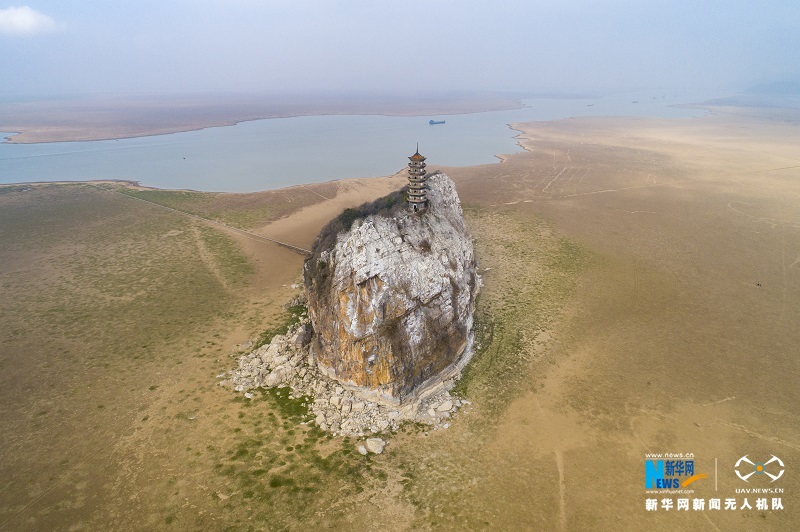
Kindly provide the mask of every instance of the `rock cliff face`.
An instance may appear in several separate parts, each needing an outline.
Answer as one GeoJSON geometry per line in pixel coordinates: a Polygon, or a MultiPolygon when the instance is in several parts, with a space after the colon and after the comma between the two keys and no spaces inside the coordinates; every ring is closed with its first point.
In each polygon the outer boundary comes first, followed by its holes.
{"type": "Polygon", "coordinates": [[[472,244],[453,182],[445,174],[435,174],[428,179],[429,208],[423,214],[414,214],[403,208],[373,214],[354,221],[351,228],[325,243],[318,241],[305,269],[309,315],[315,332],[311,344],[311,361],[324,373],[360,395],[385,404],[400,405],[410,404],[438,391],[458,375],[471,356],[471,330],[475,300],[480,285],[472,244]]]}

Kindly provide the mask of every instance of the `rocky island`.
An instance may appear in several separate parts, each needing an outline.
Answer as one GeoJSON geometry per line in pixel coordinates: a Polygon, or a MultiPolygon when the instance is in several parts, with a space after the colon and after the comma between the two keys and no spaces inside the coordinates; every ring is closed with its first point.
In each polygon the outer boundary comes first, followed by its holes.
{"type": "Polygon", "coordinates": [[[320,241],[305,268],[309,314],[315,331],[310,351],[311,360],[328,376],[371,400],[396,406],[409,404],[440,388],[444,382],[455,377],[469,359],[474,305],[479,285],[472,243],[464,223],[455,187],[447,175],[437,173],[428,180],[428,211],[416,214],[402,207],[389,215],[379,213],[355,220],[349,231],[339,234],[332,246],[320,241]]]}
{"type": "Polygon", "coordinates": [[[321,428],[342,434],[355,435],[386,430],[404,420],[415,420],[441,427],[462,402],[448,395],[472,354],[472,328],[475,300],[480,287],[473,247],[453,181],[445,173],[424,174],[424,159],[418,152],[411,158],[408,187],[356,209],[348,209],[322,229],[304,266],[305,298],[309,314],[285,335],[277,336],[269,343],[242,357],[231,379],[237,390],[288,385],[297,393],[312,397],[316,422],[321,428]]]}

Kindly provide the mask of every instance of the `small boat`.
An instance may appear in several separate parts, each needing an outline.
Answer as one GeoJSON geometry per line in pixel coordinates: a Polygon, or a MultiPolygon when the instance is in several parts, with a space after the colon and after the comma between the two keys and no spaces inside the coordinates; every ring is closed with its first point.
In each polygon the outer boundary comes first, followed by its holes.
{"type": "Polygon", "coordinates": [[[445,122],[444,120],[440,121],[436,121],[432,119],[430,120],[429,121],[429,125],[444,124],[445,122]]]}

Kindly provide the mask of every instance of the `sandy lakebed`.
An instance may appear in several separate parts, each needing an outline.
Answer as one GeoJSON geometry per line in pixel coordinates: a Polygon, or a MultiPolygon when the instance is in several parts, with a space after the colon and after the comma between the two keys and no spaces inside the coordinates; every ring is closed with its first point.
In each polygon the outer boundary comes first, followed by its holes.
{"type": "Polygon", "coordinates": [[[217,385],[218,375],[235,367],[234,347],[285,321],[284,305],[298,293],[303,255],[177,211],[185,211],[307,249],[322,226],[343,210],[402,187],[405,176],[347,180],[248,194],[228,194],[135,189],[117,183],[0,186],[1,393],[0,529],[332,529],[723,530],[791,530],[800,527],[800,483],[793,467],[800,462],[799,388],[800,366],[800,126],[727,108],[698,119],[583,118],[515,125],[526,151],[485,166],[440,168],[455,180],[486,284],[477,304],[479,350],[456,391],[472,402],[441,432],[413,425],[392,436],[382,456],[360,456],[354,440],[331,438],[307,422],[302,408],[280,393],[263,393],[250,400],[217,385]],[[691,453],[696,473],[709,475],[691,484],[692,494],[646,493],[644,479],[647,453],[691,453]],[[787,472],[775,484],[740,481],[734,466],[744,454],[756,459],[780,456],[787,472]],[[646,511],[646,499],[735,499],[737,510],[646,511]],[[738,489],[776,487],[764,509],[738,489]]]}

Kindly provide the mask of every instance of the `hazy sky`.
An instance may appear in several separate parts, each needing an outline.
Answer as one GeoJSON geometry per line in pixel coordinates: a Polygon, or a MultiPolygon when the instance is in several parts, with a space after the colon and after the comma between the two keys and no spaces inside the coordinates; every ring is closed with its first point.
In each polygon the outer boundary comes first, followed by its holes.
{"type": "Polygon", "coordinates": [[[6,4],[0,0],[0,92],[7,94],[157,92],[358,89],[443,91],[452,89],[523,90],[680,87],[737,88],[756,83],[800,78],[800,1],[584,0],[475,1],[461,0],[396,0],[392,1],[340,0],[30,0],[26,3],[6,4]]]}

